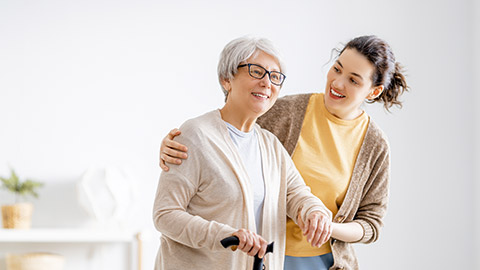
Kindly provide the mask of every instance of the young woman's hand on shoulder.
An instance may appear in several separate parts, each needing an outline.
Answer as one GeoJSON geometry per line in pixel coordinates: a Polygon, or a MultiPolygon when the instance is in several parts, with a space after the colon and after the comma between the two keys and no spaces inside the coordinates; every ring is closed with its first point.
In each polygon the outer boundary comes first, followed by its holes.
{"type": "Polygon", "coordinates": [[[166,163],[174,164],[178,165],[182,163],[182,159],[186,159],[188,157],[187,153],[188,149],[186,146],[175,141],[174,140],[175,137],[180,135],[181,131],[177,128],[173,128],[162,141],[160,149],[159,158],[160,160],[159,165],[162,170],[166,171],[170,170],[166,163]]]}

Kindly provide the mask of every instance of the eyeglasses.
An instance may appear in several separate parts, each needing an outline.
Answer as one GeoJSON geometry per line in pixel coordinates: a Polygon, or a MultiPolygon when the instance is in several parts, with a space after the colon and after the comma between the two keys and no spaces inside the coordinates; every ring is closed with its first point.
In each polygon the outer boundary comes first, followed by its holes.
{"type": "Polygon", "coordinates": [[[263,67],[259,65],[255,64],[243,64],[238,66],[238,68],[248,66],[248,71],[250,76],[257,79],[263,79],[266,73],[267,74],[268,74],[270,82],[275,85],[280,86],[282,85],[286,77],[283,73],[276,71],[269,71],[267,70],[263,67]]]}

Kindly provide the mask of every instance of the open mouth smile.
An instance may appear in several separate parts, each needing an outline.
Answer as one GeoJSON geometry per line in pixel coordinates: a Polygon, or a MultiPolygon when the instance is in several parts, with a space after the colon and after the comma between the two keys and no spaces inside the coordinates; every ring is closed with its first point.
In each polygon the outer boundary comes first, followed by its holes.
{"type": "Polygon", "coordinates": [[[255,93],[257,92],[253,93],[252,94],[252,95],[257,97],[265,99],[269,99],[270,97],[267,95],[260,93],[255,93]]]}
{"type": "Polygon", "coordinates": [[[341,98],[347,97],[337,92],[332,88],[330,88],[330,93],[336,97],[341,98]]]}

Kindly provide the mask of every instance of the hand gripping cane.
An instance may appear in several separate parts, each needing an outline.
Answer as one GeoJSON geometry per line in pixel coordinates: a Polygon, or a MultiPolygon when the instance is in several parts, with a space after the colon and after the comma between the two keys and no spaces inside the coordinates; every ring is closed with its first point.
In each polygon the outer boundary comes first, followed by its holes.
{"type": "MultiPolygon", "coordinates": [[[[225,248],[235,245],[239,245],[240,242],[238,237],[234,236],[232,236],[226,238],[222,240],[221,241],[222,246],[225,248]]],[[[263,258],[259,258],[258,255],[255,255],[254,258],[253,270],[262,270],[264,269],[263,258]]],[[[273,249],[274,243],[273,241],[272,243],[268,244],[265,255],[270,252],[273,253],[273,249]]]]}

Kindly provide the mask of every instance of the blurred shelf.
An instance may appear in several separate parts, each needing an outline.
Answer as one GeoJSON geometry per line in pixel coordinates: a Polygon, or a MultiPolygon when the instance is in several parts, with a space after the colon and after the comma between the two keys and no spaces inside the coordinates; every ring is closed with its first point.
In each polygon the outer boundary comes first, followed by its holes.
{"type": "Polygon", "coordinates": [[[135,235],[133,232],[109,230],[78,229],[38,229],[33,229],[26,230],[12,229],[0,229],[0,243],[123,243],[132,243],[135,239],[135,235]]]}

